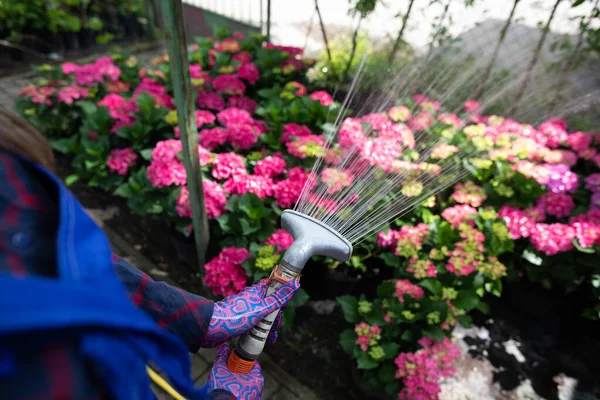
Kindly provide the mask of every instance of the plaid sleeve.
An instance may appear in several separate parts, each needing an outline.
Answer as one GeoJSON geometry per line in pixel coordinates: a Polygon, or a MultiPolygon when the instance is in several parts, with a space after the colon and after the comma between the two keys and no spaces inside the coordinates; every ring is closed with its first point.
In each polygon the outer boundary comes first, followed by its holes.
{"type": "Polygon", "coordinates": [[[231,393],[225,390],[221,389],[217,389],[210,392],[208,400],[236,400],[235,396],[231,393]]]}
{"type": "Polygon", "coordinates": [[[121,258],[115,257],[114,263],[116,272],[121,281],[125,286],[134,304],[148,313],[158,324],[181,338],[188,347],[191,352],[197,352],[203,339],[207,332],[212,314],[214,303],[210,300],[190,293],[162,282],[157,282],[153,280],[146,274],[131,265],[121,258]]]}

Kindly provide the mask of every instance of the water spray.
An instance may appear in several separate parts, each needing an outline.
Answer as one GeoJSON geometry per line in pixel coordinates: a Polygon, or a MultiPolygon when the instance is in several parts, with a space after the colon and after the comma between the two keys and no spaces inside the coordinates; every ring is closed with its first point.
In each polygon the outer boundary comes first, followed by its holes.
{"type": "MultiPolygon", "coordinates": [[[[307,261],[313,256],[326,256],[342,262],[349,261],[353,249],[350,242],[337,232],[320,221],[302,213],[291,210],[285,210],[282,215],[282,227],[295,238],[293,244],[287,249],[280,262],[272,272],[267,290],[267,295],[272,294],[284,284],[300,277],[301,272],[307,261]]],[[[266,317],[255,327],[240,338],[234,351],[228,361],[228,367],[232,372],[241,373],[248,373],[253,367],[257,359],[262,352],[274,320],[281,311],[277,310],[266,317]]]]}

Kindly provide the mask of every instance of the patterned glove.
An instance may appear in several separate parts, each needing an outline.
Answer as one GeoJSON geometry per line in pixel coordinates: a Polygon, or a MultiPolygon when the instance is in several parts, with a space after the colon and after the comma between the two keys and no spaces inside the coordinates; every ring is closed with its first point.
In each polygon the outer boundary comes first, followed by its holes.
{"type": "Polygon", "coordinates": [[[223,344],[218,348],[211,372],[208,379],[208,386],[213,390],[225,390],[233,394],[237,400],[260,400],[264,383],[264,379],[258,361],[254,366],[252,370],[246,374],[237,374],[230,372],[227,366],[227,361],[231,353],[231,349],[227,344],[223,344]]]}
{"type": "MultiPolygon", "coordinates": [[[[277,291],[269,296],[265,296],[269,280],[265,279],[235,295],[226,298],[219,302],[215,303],[213,312],[207,333],[201,345],[203,347],[216,347],[234,337],[244,334],[257,324],[262,319],[276,310],[284,308],[300,287],[298,281],[294,280],[285,284],[277,291]]],[[[281,323],[281,317],[277,317],[269,336],[269,341],[274,342],[277,337],[276,331],[281,323]]]]}

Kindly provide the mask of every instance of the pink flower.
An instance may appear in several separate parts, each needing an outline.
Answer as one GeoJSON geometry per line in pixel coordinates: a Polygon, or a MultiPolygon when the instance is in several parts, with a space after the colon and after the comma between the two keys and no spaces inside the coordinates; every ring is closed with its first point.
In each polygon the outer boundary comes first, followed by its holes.
{"type": "Polygon", "coordinates": [[[214,128],[202,129],[199,133],[199,142],[201,146],[209,150],[213,150],[220,145],[222,145],[227,141],[228,135],[227,131],[222,128],[216,127],[214,128]]]}
{"type": "MultiPolygon", "coordinates": [[[[252,84],[254,84],[259,80],[260,76],[260,72],[258,68],[252,63],[244,63],[239,66],[237,74],[239,78],[243,79],[252,84]]],[[[243,93],[239,94],[243,96],[243,93]]]]}
{"type": "Polygon", "coordinates": [[[217,117],[220,123],[225,126],[228,127],[245,124],[252,124],[253,120],[249,112],[247,111],[236,108],[226,108],[218,113],[217,117]]]}
{"type": "Polygon", "coordinates": [[[366,122],[370,125],[372,130],[376,130],[379,131],[384,130],[390,128],[393,124],[386,114],[382,113],[372,113],[364,116],[359,120],[366,122]]]}
{"type": "Polygon", "coordinates": [[[571,224],[572,227],[575,231],[575,236],[579,244],[583,248],[589,248],[595,244],[600,242],[600,225],[589,222],[576,222],[571,224]]]}
{"type": "Polygon", "coordinates": [[[364,145],[368,138],[363,134],[362,125],[359,119],[353,118],[346,118],[342,124],[339,130],[338,138],[338,142],[342,148],[349,149],[355,148],[360,150],[364,145]]]}
{"type": "Polygon", "coordinates": [[[116,93],[129,92],[131,84],[121,81],[111,81],[105,84],[107,85],[105,86],[107,93],[116,93]]]}
{"type": "Polygon", "coordinates": [[[206,284],[214,295],[229,296],[235,294],[243,289],[246,285],[248,277],[245,271],[241,265],[245,260],[251,256],[248,250],[233,247],[223,249],[219,255],[207,263],[204,268],[206,273],[205,278],[206,284]]]}
{"type": "Polygon", "coordinates": [[[458,147],[444,143],[440,143],[435,145],[431,151],[430,157],[433,159],[438,159],[442,160],[447,158],[454,154],[459,152],[458,147]]]}
{"type": "Polygon", "coordinates": [[[306,87],[298,82],[293,81],[286,84],[286,89],[289,89],[294,91],[296,96],[300,97],[306,95],[307,92],[306,87]]]}
{"type": "Polygon", "coordinates": [[[216,51],[230,53],[236,53],[241,50],[241,46],[239,42],[232,38],[227,38],[223,40],[223,41],[215,43],[214,48],[216,51]]]}
{"type": "MultiPolygon", "coordinates": [[[[202,181],[206,211],[208,219],[214,219],[221,215],[225,212],[227,200],[224,190],[219,184],[213,181],[206,179],[202,181]]],[[[176,201],[176,210],[179,216],[192,218],[191,206],[189,198],[189,192],[187,186],[183,186],[180,193],[176,201]]]]}
{"type": "Polygon", "coordinates": [[[293,141],[287,143],[287,149],[290,154],[302,159],[309,157],[317,157],[322,155],[323,151],[323,147],[325,144],[325,140],[322,136],[314,135],[308,135],[310,136],[300,137],[293,141]]]}
{"type": "Polygon", "coordinates": [[[126,100],[118,94],[109,94],[96,104],[99,106],[103,106],[107,108],[111,117],[116,120],[115,124],[111,130],[111,132],[115,132],[120,127],[132,125],[135,121],[135,117],[130,114],[139,110],[138,107],[134,101],[130,100],[126,100]]]}
{"type": "Polygon", "coordinates": [[[565,125],[561,122],[553,121],[549,121],[544,123],[539,127],[538,131],[547,137],[547,141],[546,145],[551,148],[557,148],[562,143],[566,142],[568,135],[565,129],[565,125]]]}
{"type": "Polygon", "coordinates": [[[592,142],[593,138],[591,134],[589,134],[582,132],[576,132],[569,134],[565,143],[575,151],[582,151],[587,149],[591,147],[592,142]]]}
{"type": "Polygon", "coordinates": [[[328,107],[329,106],[334,103],[333,97],[326,92],[324,91],[316,91],[312,93],[311,93],[309,97],[313,100],[318,101],[324,106],[328,107]]]}
{"type": "Polygon", "coordinates": [[[290,142],[294,138],[298,138],[303,137],[310,136],[312,133],[309,128],[303,125],[299,125],[294,123],[290,123],[283,126],[283,130],[280,139],[282,143],[286,143],[290,142]]]}
{"type": "Polygon", "coordinates": [[[268,156],[261,160],[259,160],[254,168],[254,172],[255,174],[272,178],[285,172],[286,167],[286,163],[284,159],[276,156],[268,156]]]}
{"type": "Polygon", "coordinates": [[[585,183],[585,188],[589,190],[593,193],[597,193],[600,192],[600,173],[595,173],[588,176],[584,179],[585,183]]]}
{"type": "Polygon", "coordinates": [[[23,97],[31,97],[33,103],[51,105],[52,103],[50,97],[54,94],[56,90],[54,87],[48,86],[39,87],[32,84],[28,85],[20,91],[19,95],[23,97]]]}
{"type": "Polygon", "coordinates": [[[257,106],[256,102],[249,98],[245,97],[241,97],[231,96],[228,101],[228,107],[232,108],[236,108],[247,111],[248,113],[253,114],[255,113],[257,106]]]}
{"type": "Polygon", "coordinates": [[[277,252],[282,252],[280,251],[287,250],[291,246],[294,240],[292,236],[286,230],[282,229],[277,229],[264,243],[268,245],[272,246],[277,249],[277,252]]]}
{"type": "Polygon", "coordinates": [[[538,205],[544,208],[544,212],[557,218],[562,218],[567,216],[571,213],[575,206],[574,202],[571,196],[563,193],[548,193],[538,198],[538,205]]]}
{"type": "Polygon", "coordinates": [[[224,74],[214,79],[212,83],[215,90],[219,93],[230,95],[239,96],[244,96],[246,88],[244,83],[234,75],[224,74]]]}
{"type": "Polygon", "coordinates": [[[106,56],[97,58],[94,62],[88,64],[80,65],[69,63],[65,63],[62,67],[63,73],[68,75],[75,74],[76,82],[78,85],[85,86],[92,86],[95,82],[102,83],[107,78],[111,81],[115,81],[119,78],[121,71],[114,63],[113,59],[106,56]]]}
{"type": "Polygon", "coordinates": [[[57,99],[59,103],[62,102],[68,104],[73,104],[74,100],[84,98],[88,96],[88,90],[84,88],[74,85],[70,85],[72,86],[67,86],[59,89],[57,95],[57,99]]]}
{"type": "Polygon", "coordinates": [[[454,128],[458,128],[461,126],[462,122],[458,116],[454,114],[441,114],[438,116],[438,120],[443,123],[449,125],[453,126],[454,128]]]}
{"type": "Polygon", "coordinates": [[[252,55],[248,52],[244,51],[234,55],[232,58],[232,59],[237,61],[241,63],[242,64],[251,62],[252,58],[252,55]]]}
{"type": "Polygon", "coordinates": [[[222,110],[225,106],[225,102],[221,96],[214,92],[201,91],[198,94],[197,102],[199,107],[205,109],[209,109],[213,110],[218,111],[222,110]]]}
{"type": "Polygon", "coordinates": [[[134,150],[130,148],[126,148],[122,149],[113,149],[110,154],[107,163],[109,170],[123,176],[127,174],[129,168],[134,165],[138,157],[134,150]]]}
{"type": "Polygon", "coordinates": [[[474,207],[479,207],[482,203],[487,197],[483,188],[476,185],[471,181],[468,181],[464,183],[460,183],[455,186],[455,190],[451,197],[458,203],[468,204],[474,207]]]}
{"type": "Polygon", "coordinates": [[[427,260],[420,260],[414,257],[409,260],[409,264],[407,270],[409,272],[413,273],[416,279],[423,279],[429,277],[435,278],[437,275],[435,265],[431,261],[427,260]]]}
{"type": "Polygon", "coordinates": [[[225,182],[223,186],[226,192],[232,195],[243,195],[248,192],[256,195],[261,199],[268,197],[273,195],[273,181],[268,177],[256,175],[234,175],[225,182]]]}
{"type": "Polygon", "coordinates": [[[201,65],[197,64],[190,64],[189,66],[189,70],[191,79],[197,79],[201,78],[201,73],[202,69],[201,65]]]}
{"type": "Polygon", "coordinates": [[[590,203],[590,209],[595,210],[596,210],[600,209],[600,193],[595,193],[591,196],[590,203]]]}
{"type": "Polygon", "coordinates": [[[597,154],[597,150],[593,148],[587,148],[589,149],[580,150],[577,155],[581,158],[585,160],[593,160],[594,158],[597,154]]]}
{"type": "Polygon", "coordinates": [[[420,113],[414,116],[409,125],[410,128],[414,131],[420,131],[425,129],[433,124],[435,118],[431,114],[426,111],[421,111],[420,113]]]}
{"type": "Polygon", "coordinates": [[[65,63],[63,64],[62,65],[62,72],[67,75],[71,74],[77,71],[80,67],[78,64],[72,63],[65,63]]]}
{"type": "Polygon", "coordinates": [[[321,173],[321,180],[327,187],[327,193],[332,194],[341,191],[342,189],[351,185],[354,178],[354,176],[351,172],[340,170],[333,168],[325,168],[321,173]]]}
{"type": "Polygon", "coordinates": [[[577,174],[573,173],[566,165],[560,164],[558,165],[548,166],[549,174],[546,185],[548,190],[554,193],[563,193],[567,192],[572,193],[576,191],[579,185],[579,180],[577,174]]]}
{"type": "Polygon", "coordinates": [[[383,138],[375,138],[366,142],[360,155],[373,166],[379,166],[385,170],[389,170],[393,161],[401,155],[402,151],[400,143],[396,140],[383,138]]]}
{"type": "Polygon", "coordinates": [[[277,183],[273,187],[273,195],[278,206],[284,208],[289,208],[294,205],[300,196],[307,178],[292,178],[291,171],[288,174],[288,178],[277,183]]]}
{"type": "Polygon", "coordinates": [[[388,114],[391,119],[396,122],[405,122],[411,119],[411,112],[409,108],[405,106],[394,106],[388,110],[388,114]]]}
{"type": "Polygon", "coordinates": [[[400,303],[404,303],[407,295],[411,297],[418,302],[425,294],[424,290],[420,287],[412,283],[408,280],[404,279],[398,279],[395,283],[395,290],[394,297],[396,297],[400,303]]]}
{"type": "Polygon", "coordinates": [[[169,95],[167,90],[165,86],[154,80],[150,78],[143,78],[138,86],[135,90],[133,94],[132,100],[136,101],[134,100],[142,93],[147,93],[151,95],[154,99],[155,105],[160,107],[173,108],[173,98],[169,95]]]}
{"type": "Polygon", "coordinates": [[[567,150],[558,149],[558,150],[549,151],[544,154],[544,161],[550,164],[564,164],[568,166],[574,166],[577,162],[577,158],[578,160],[577,154],[571,151],[567,150]]]}
{"type": "Polygon", "coordinates": [[[184,165],[181,161],[176,159],[170,160],[166,160],[156,159],[158,160],[153,160],[147,169],[147,176],[153,187],[160,188],[172,185],[176,185],[180,186],[186,184],[186,173],[184,165]]]}
{"type": "Polygon", "coordinates": [[[518,239],[524,237],[529,237],[535,225],[533,218],[521,210],[510,206],[503,206],[500,210],[498,214],[500,218],[504,219],[512,239],[518,239]]]}
{"type": "Polygon", "coordinates": [[[468,205],[458,205],[451,207],[447,208],[441,213],[442,217],[448,221],[452,226],[456,228],[462,223],[467,223],[471,224],[473,221],[472,216],[474,216],[478,213],[476,209],[468,205]]]}
{"type": "Polygon", "coordinates": [[[466,101],[463,106],[465,112],[469,113],[473,113],[477,112],[480,108],[480,103],[477,101],[472,99],[466,101]]]}
{"type": "Polygon", "coordinates": [[[212,176],[217,179],[224,179],[228,178],[232,176],[248,174],[245,167],[243,157],[237,154],[231,152],[229,153],[221,153],[216,155],[214,159],[213,165],[212,176]]]}
{"type": "Polygon", "coordinates": [[[531,242],[534,248],[550,256],[562,252],[568,251],[573,248],[572,239],[574,238],[576,233],[574,228],[568,225],[556,223],[554,224],[536,224],[531,235],[531,242]]]}
{"type": "Polygon", "coordinates": [[[254,129],[252,125],[246,124],[242,124],[240,125],[234,125],[227,127],[226,131],[228,140],[234,148],[246,150],[251,148],[258,140],[259,133],[254,129]]]}

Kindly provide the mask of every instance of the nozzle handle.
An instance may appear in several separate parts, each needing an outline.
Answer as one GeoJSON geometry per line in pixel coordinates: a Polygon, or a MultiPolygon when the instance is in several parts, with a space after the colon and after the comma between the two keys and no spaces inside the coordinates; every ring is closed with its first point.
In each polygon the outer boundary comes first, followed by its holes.
{"type": "MultiPolygon", "coordinates": [[[[259,356],[262,352],[273,324],[280,310],[276,310],[263,319],[253,328],[248,332],[239,338],[236,348],[231,354],[227,364],[230,371],[234,373],[245,374],[251,371],[259,356]]],[[[298,279],[300,274],[287,267],[283,263],[274,267],[269,279],[269,283],[266,293],[267,296],[273,293],[277,290],[284,284],[294,279],[298,279]]]]}

